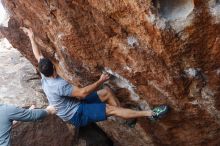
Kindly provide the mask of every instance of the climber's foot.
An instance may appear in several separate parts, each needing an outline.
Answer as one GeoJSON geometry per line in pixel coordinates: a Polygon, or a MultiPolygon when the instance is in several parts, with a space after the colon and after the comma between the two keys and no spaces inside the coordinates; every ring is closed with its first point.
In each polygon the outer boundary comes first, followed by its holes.
{"type": "Polygon", "coordinates": [[[161,105],[156,107],[152,110],[153,112],[153,114],[150,118],[151,121],[155,121],[163,117],[168,113],[169,109],[170,108],[166,105],[161,105]]]}

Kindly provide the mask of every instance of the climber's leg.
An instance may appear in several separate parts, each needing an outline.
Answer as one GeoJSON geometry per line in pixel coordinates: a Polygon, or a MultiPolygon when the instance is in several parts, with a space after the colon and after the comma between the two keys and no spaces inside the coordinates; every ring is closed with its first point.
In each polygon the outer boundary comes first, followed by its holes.
{"type": "Polygon", "coordinates": [[[168,106],[166,105],[162,105],[155,108],[151,111],[152,110],[146,111],[138,111],[124,108],[112,106],[110,105],[106,105],[106,112],[107,116],[112,116],[112,115],[120,117],[126,119],[132,118],[145,117],[150,117],[150,119],[157,120],[159,118],[163,117],[168,111],[168,106]]]}
{"type": "Polygon", "coordinates": [[[82,102],[89,103],[101,103],[105,102],[109,104],[114,106],[118,106],[119,105],[119,101],[118,101],[109,87],[105,87],[105,88],[96,92],[94,92],[85,97],[82,101],[82,102]]]}
{"type": "Polygon", "coordinates": [[[77,127],[85,126],[93,122],[103,121],[107,119],[107,116],[111,116],[114,115],[123,118],[127,119],[131,118],[142,117],[147,117],[152,116],[152,111],[137,111],[129,109],[122,108],[105,104],[106,103],[81,103],[76,113],[70,121],[70,123],[71,123],[77,127]]]}
{"type": "Polygon", "coordinates": [[[107,116],[116,116],[126,119],[134,118],[143,117],[149,117],[153,115],[153,112],[149,110],[150,111],[138,111],[125,108],[118,107],[109,105],[106,105],[106,112],[107,116]]]}
{"type": "Polygon", "coordinates": [[[110,88],[106,86],[104,89],[97,91],[97,93],[99,97],[102,102],[105,102],[110,105],[115,106],[119,106],[120,104],[118,100],[115,96],[111,89],[110,88]]]}
{"type": "Polygon", "coordinates": [[[141,117],[150,117],[152,120],[152,118],[155,120],[159,118],[160,118],[167,113],[168,109],[169,108],[165,105],[157,107],[151,111],[152,110],[146,111],[138,111],[124,108],[113,106],[103,103],[81,103],[76,113],[72,118],[70,121],[70,123],[71,123],[77,127],[85,126],[93,122],[103,121],[107,119],[107,116],[117,116],[125,119],[141,117]]]}

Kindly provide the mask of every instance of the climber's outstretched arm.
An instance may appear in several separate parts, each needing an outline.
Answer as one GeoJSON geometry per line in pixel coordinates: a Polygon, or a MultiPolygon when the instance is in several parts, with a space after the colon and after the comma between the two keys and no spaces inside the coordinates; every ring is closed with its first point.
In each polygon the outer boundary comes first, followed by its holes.
{"type": "Polygon", "coordinates": [[[111,77],[107,74],[102,74],[99,80],[94,83],[82,88],[81,88],[74,86],[74,88],[72,92],[72,96],[74,97],[78,97],[79,99],[83,99],[88,95],[96,90],[99,86],[110,78],[111,77]]]}
{"type": "Polygon", "coordinates": [[[32,29],[24,28],[26,27],[21,27],[21,28],[24,32],[29,38],[31,42],[32,48],[34,55],[38,62],[39,62],[42,57],[43,59],[43,56],[37,45],[35,41],[34,36],[32,29]]]}

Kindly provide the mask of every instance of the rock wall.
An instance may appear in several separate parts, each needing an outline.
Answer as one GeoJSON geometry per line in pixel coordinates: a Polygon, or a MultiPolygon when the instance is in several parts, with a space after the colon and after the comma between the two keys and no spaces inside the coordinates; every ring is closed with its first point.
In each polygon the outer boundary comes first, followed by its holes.
{"type": "Polygon", "coordinates": [[[66,123],[65,123],[60,119],[56,116],[50,116],[45,119],[44,120],[33,123],[33,122],[28,123],[30,122],[20,124],[12,130],[12,146],[57,146],[61,146],[65,143],[65,146],[72,146],[74,141],[74,131],[73,127],[68,127],[66,123]]]}
{"type": "Polygon", "coordinates": [[[220,135],[220,59],[220,4],[219,0],[156,0],[152,1],[146,0],[110,0],[106,1],[100,0],[44,0],[40,1],[28,0],[18,0],[14,1],[4,0],[2,2],[10,14],[11,18],[7,27],[1,27],[0,31],[11,43],[17,49],[36,66],[37,65],[32,53],[29,40],[19,28],[21,26],[31,27],[36,35],[36,40],[44,55],[52,60],[58,70],[60,75],[75,85],[84,86],[96,80],[103,70],[115,75],[109,83],[114,89],[119,99],[124,107],[133,107],[141,109],[146,109],[151,108],[159,104],[169,104],[172,109],[169,115],[164,119],[156,123],[151,123],[145,119],[139,119],[135,128],[129,128],[117,122],[108,121],[100,123],[99,126],[119,145],[211,145],[216,145],[220,143],[219,137],[220,135]]]}

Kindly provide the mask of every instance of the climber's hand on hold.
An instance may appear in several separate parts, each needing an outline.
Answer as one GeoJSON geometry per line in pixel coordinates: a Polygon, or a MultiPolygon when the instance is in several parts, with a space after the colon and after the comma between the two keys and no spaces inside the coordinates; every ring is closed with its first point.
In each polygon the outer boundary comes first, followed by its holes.
{"type": "Polygon", "coordinates": [[[36,43],[34,38],[34,34],[31,28],[29,28],[29,29],[24,27],[20,27],[20,30],[21,28],[28,37],[29,37],[32,47],[32,48],[34,55],[38,62],[40,62],[40,59],[44,57],[43,56],[40,49],[38,47],[36,43]]]}
{"type": "Polygon", "coordinates": [[[20,27],[29,38],[33,38],[34,36],[33,32],[31,28],[29,29],[25,27],[20,27]]]}
{"type": "Polygon", "coordinates": [[[110,79],[110,74],[109,74],[105,72],[103,73],[102,74],[100,77],[99,81],[103,82],[103,83],[108,80],[110,79]]]}

